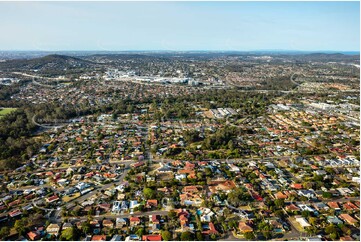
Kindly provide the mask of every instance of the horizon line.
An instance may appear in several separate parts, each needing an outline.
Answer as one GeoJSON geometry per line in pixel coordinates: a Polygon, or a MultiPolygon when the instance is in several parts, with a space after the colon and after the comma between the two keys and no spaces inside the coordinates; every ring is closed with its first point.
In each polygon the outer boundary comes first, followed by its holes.
{"type": "Polygon", "coordinates": [[[11,50],[1,50],[0,48],[0,52],[322,52],[356,52],[360,53],[360,50],[299,50],[289,49],[291,50],[283,49],[266,49],[244,50],[208,50],[204,49],[184,50],[178,50],[156,49],[150,49],[128,50],[80,50],[82,49],[74,50],[23,50],[19,49],[11,50]]]}

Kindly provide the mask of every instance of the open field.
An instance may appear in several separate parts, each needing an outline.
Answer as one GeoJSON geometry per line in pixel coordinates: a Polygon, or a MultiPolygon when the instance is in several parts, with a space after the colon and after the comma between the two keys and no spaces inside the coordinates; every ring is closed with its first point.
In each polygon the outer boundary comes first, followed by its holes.
{"type": "Polygon", "coordinates": [[[18,108],[0,108],[0,119],[4,116],[16,110],[18,108]]]}

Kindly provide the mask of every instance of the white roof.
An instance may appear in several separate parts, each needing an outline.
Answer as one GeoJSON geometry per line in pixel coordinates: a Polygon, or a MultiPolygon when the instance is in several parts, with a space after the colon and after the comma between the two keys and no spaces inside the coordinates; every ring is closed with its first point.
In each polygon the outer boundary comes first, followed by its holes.
{"type": "Polygon", "coordinates": [[[311,226],[307,221],[306,219],[302,217],[298,217],[297,219],[296,217],[296,221],[303,227],[307,227],[311,226]]]}

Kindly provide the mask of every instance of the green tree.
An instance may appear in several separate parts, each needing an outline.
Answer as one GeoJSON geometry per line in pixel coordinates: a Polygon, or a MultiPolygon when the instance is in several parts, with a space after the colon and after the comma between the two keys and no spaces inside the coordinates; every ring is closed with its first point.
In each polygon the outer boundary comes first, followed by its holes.
{"type": "Polygon", "coordinates": [[[327,199],[332,198],[332,194],[329,192],[323,192],[322,194],[323,198],[329,198],[327,199]]]}
{"type": "Polygon", "coordinates": [[[210,237],[212,240],[216,240],[217,239],[217,235],[213,233],[210,235],[210,237]]]}
{"type": "Polygon", "coordinates": [[[76,232],[75,228],[68,228],[64,230],[61,233],[60,239],[62,240],[71,241],[78,240],[77,235],[77,230],[76,232]]]}
{"type": "Polygon", "coordinates": [[[146,199],[151,199],[155,197],[155,191],[153,189],[149,188],[144,188],[143,191],[143,193],[146,199]]]}
{"type": "Polygon", "coordinates": [[[277,207],[279,208],[284,206],[284,200],[282,199],[276,199],[274,202],[277,207]]]}
{"type": "Polygon", "coordinates": [[[326,234],[330,234],[335,233],[337,232],[337,228],[333,225],[335,224],[332,224],[328,225],[325,229],[326,234]]]}
{"type": "Polygon", "coordinates": [[[90,223],[88,222],[84,222],[83,224],[82,222],[81,228],[83,232],[83,233],[88,234],[91,230],[90,223]]]}
{"type": "Polygon", "coordinates": [[[235,147],[233,141],[231,140],[229,140],[228,145],[228,149],[233,150],[234,150],[235,147]]]}
{"type": "Polygon", "coordinates": [[[317,222],[317,218],[313,217],[310,217],[309,219],[309,223],[314,226],[316,226],[317,222]]]}
{"type": "Polygon", "coordinates": [[[203,241],[204,239],[202,233],[199,231],[196,232],[196,237],[197,241],[203,241]]]}
{"type": "Polygon", "coordinates": [[[338,236],[337,232],[332,233],[330,234],[330,238],[333,240],[337,240],[338,236]]]}
{"type": "Polygon", "coordinates": [[[182,242],[183,241],[189,241],[193,239],[192,237],[192,233],[188,231],[182,233],[180,238],[182,242]]]}
{"type": "Polygon", "coordinates": [[[10,233],[10,228],[6,226],[5,226],[1,228],[0,233],[0,237],[1,239],[5,239],[10,233]]]}
{"type": "Polygon", "coordinates": [[[134,233],[137,235],[141,238],[145,233],[145,232],[144,228],[140,228],[134,233]]]}
{"type": "Polygon", "coordinates": [[[177,213],[173,210],[172,210],[168,212],[168,217],[172,219],[175,219],[177,217],[177,213]]]}
{"type": "Polygon", "coordinates": [[[247,240],[254,240],[255,238],[254,233],[252,232],[246,232],[245,231],[244,236],[247,240]]]}
{"type": "Polygon", "coordinates": [[[24,234],[26,230],[25,226],[24,221],[19,219],[18,221],[17,219],[14,225],[15,230],[20,234],[24,234]]]}
{"type": "Polygon", "coordinates": [[[172,238],[172,233],[168,231],[162,231],[161,234],[163,240],[166,241],[170,241],[172,238]]]}
{"type": "Polygon", "coordinates": [[[271,232],[267,231],[263,231],[262,234],[266,239],[267,240],[271,239],[272,237],[272,236],[271,232]]]}

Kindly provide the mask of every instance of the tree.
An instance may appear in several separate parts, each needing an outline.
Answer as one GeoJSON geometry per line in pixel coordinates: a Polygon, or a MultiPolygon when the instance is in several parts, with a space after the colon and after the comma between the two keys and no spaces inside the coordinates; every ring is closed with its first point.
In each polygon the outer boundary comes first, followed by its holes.
{"type": "Polygon", "coordinates": [[[217,235],[214,233],[213,232],[210,236],[210,237],[212,240],[216,240],[217,239],[217,235]]]}
{"type": "Polygon", "coordinates": [[[245,231],[244,236],[247,240],[254,240],[255,238],[254,234],[252,233],[254,232],[246,232],[245,231]]]}
{"type": "Polygon", "coordinates": [[[204,239],[202,233],[199,231],[196,232],[196,237],[197,241],[203,241],[204,239]]]}
{"type": "Polygon", "coordinates": [[[212,175],[212,170],[208,167],[206,168],[205,169],[205,173],[206,177],[208,177],[212,175]]]}
{"type": "Polygon", "coordinates": [[[145,232],[144,228],[140,228],[134,233],[137,235],[141,238],[145,233],[145,232]]]}
{"type": "Polygon", "coordinates": [[[271,238],[272,236],[271,232],[267,231],[263,231],[262,234],[266,239],[267,240],[271,238]]]}
{"type": "Polygon", "coordinates": [[[0,233],[0,237],[1,239],[5,239],[10,233],[10,228],[6,226],[5,226],[1,228],[0,233]]]}
{"type": "Polygon", "coordinates": [[[170,241],[172,239],[172,235],[171,232],[167,231],[162,231],[161,234],[163,240],[166,241],[170,241]]]}
{"type": "Polygon", "coordinates": [[[83,233],[88,234],[91,230],[90,223],[88,222],[84,222],[83,224],[82,222],[81,228],[83,232],[83,233]]]}
{"type": "Polygon", "coordinates": [[[279,208],[284,206],[284,200],[282,199],[276,199],[274,202],[277,207],[279,208]]]}
{"type": "Polygon", "coordinates": [[[14,225],[15,230],[20,234],[21,234],[25,233],[26,229],[25,230],[25,225],[23,220],[16,220],[15,224],[14,225]]]}
{"type": "Polygon", "coordinates": [[[64,230],[61,233],[60,239],[62,240],[71,241],[77,240],[77,231],[73,228],[68,228],[64,230]]]}
{"type": "Polygon", "coordinates": [[[177,213],[173,210],[172,210],[168,212],[168,217],[172,219],[175,219],[177,217],[177,213]]]}
{"type": "Polygon", "coordinates": [[[343,234],[347,235],[351,235],[352,232],[350,228],[349,229],[346,225],[342,224],[340,224],[338,225],[341,230],[343,234]]]}
{"type": "Polygon", "coordinates": [[[305,210],[301,212],[301,215],[306,218],[308,218],[310,216],[310,212],[306,210],[305,210]]]}
{"type": "Polygon", "coordinates": [[[284,212],[280,209],[278,210],[277,210],[274,212],[275,216],[280,218],[284,218],[285,216],[284,212]]]}
{"type": "Polygon", "coordinates": [[[192,240],[192,236],[191,232],[187,231],[182,233],[180,238],[182,242],[183,241],[188,241],[192,240]]]}
{"type": "Polygon", "coordinates": [[[337,232],[337,228],[333,225],[335,224],[331,224],[329,225],[325,228],[325,232],[328,234],[335,233],[337,232]]]}
{"type": "Polygon", "coordinates": [[[143,191],[143,195],[144,193],[145,198],[150,199],[151,199],[155,197],[155,193],[153,189],[149,188],[144,188],[143,191]]]}
{"type": "Polygon", "coordinates": [[[314,226],[317,224],[317,218],[313,217],[310,217],[309,219],[309,223],[314,226]]]}
{"type": "Polygon", "coordinates": [[[330,234],[330,238],[333,240],[335,240],[339,237],[338,236],[337,232],[332,233],[330,234]]]}
{"type": "Polygon", "coordinates": [[[322,194],[323,198],[329,198],[327,199],[332,198],[332,193],[328,192],[323,192],[322,194]]]}

